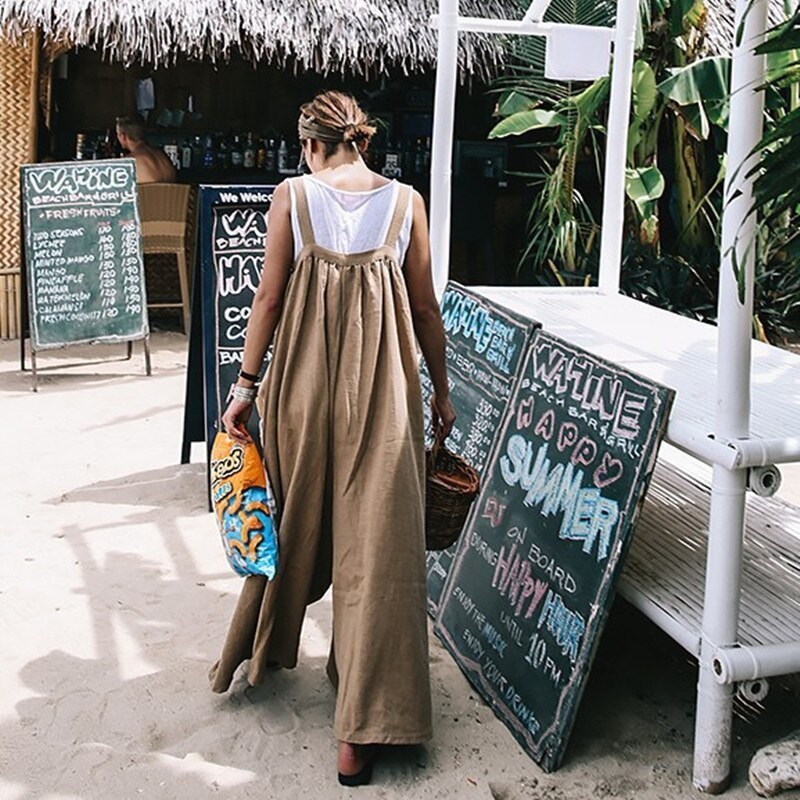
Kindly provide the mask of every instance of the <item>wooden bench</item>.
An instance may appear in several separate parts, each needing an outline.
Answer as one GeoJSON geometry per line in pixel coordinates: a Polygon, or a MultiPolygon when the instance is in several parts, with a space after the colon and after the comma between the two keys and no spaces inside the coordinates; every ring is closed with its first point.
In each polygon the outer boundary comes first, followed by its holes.
{"type": "MultiPolygon", "coordinates": [[[[635,533],[619,587],[620,593],[694,656],[699,656],[707,541],[710,474],[694,465],[682,464],[680,468],[662,459],[657,466],[635,533]]],[[[800,509],[774,498],[768,499],[750,495],[748,499],[748,520],[744,548],[739,637],[743,645],[768,645],[800,641],[800,509]]]]}

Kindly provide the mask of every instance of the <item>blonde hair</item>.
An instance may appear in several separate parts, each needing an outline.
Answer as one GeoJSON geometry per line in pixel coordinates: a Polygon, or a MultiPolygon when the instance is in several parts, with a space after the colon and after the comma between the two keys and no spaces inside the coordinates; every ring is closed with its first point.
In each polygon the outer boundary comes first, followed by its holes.
{"type": "Polygon", "coordinates": [[[318,95],[312,100],[302,105],[300,109],[300,128],[308,132],[307,138],[319,138],[314,136],[314,129],[318,129],[321,133],[320,141],[324,144],[326,159],[334,154],[340,143],[355,143],[362,151],[366,149],[376,129],[358,103],[351,95],[338,91],[330,90],[318,95]]]}

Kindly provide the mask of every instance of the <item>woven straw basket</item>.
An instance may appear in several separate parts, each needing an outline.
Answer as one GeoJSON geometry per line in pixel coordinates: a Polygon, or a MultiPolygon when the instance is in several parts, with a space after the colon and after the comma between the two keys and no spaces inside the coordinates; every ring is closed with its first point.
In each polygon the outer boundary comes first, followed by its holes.
{"type": "Polygon", "coordinates": [[[440,432],[437,430],[433,445],[426,453],[426,509],[425,522],[426,550],[443,550],[451,546],[458,538],[464,525],[470,508],[480,488],[480,481],[476,470],[460,457],[449,451],[442,442],[440,432]]]}

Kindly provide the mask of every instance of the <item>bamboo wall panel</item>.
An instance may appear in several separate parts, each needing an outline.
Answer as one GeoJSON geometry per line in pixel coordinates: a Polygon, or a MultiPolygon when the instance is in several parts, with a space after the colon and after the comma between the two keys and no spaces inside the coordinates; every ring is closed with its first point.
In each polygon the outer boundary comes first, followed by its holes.
{"type": "Polygon", "coordinates": [[[37,36],[30,34],[16,43],[0,37],[0,338],[16,338],[19,334],[20,279],[19,168],[21,164],[32,161],[35,155],[38,45],[37,36]]]}

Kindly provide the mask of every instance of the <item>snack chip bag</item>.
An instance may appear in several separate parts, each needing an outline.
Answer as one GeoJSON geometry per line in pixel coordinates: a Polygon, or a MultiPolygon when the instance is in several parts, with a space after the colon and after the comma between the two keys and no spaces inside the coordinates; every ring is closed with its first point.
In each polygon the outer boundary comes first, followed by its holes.
{"type": "Polygon", "coordinates": [[[227,433],[219,432],[214,439],[211,456],[211,492],[220,533],[227,558],[232,569],[239,575],[264,575],[271,581],[275,576],[278,564],[277,514],[274,500],[257,447],[253,442],[242,444],[234,440],[227,433]]]}

